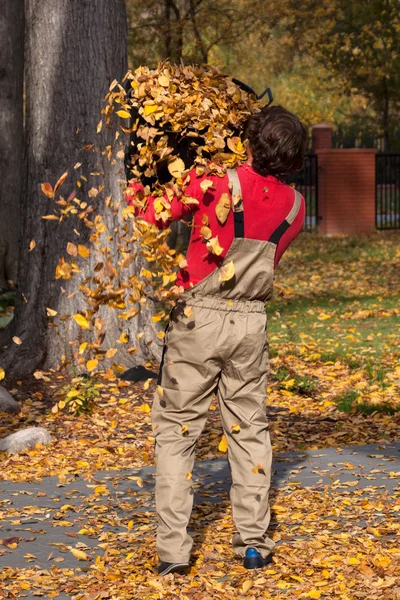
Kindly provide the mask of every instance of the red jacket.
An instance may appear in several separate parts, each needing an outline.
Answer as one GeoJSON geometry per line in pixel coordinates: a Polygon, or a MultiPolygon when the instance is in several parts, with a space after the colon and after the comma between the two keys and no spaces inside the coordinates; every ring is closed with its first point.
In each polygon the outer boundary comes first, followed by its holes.
{"type": "MultiPolygon", "coordinates": [[[[166,222],[156,218],[151,196],[145,211],[137,209],[136,214],[161,229],[168,227],[171,221],[178,220],[193,213],[193,227],[186,257],[188,265],[179,271],[176,285],[188,288],[197,283],[214,270],[224,257],[234,238],[234,226],[233,211],[230,212],[223,226],[217,219],[215,208],[223,192],[229,193],[228,176],[222,177],[210,175],[197,176],[194,169],[190,173],[190,180],[184,194],[198,199],[199,204],[185,205],[177,198],[173,198],[171,202],[172,218],[166,222]],[[206,247],[204,239],[200,232],[202,225],[202,218],[205,213],[208,217],[213,237],[218,236],[218,241],[223,250],[219,256],[210,253],[206,247]],[[199,185],[205,178],[214,182],[214,189],[210,189],[204,194],[199,185]]],[[[244,233],[246,238],[267,240],[275,230],[284,220],[291,210],[294,200],[294,189],[272,176],[261,176],[247,163],[237,168],[242,190],[244,217],[244,233]]],[[[275,259],[275,268],[289,245],[301,231],[305,216],[305,202],[302,196],[302,205],[298,215],[279,241],[275,259]]],[[[127,196],[127,203],[132,205],[132,197],[127,196]]],[[[136,184],[131,185],[137,190],[136,184]]]]}

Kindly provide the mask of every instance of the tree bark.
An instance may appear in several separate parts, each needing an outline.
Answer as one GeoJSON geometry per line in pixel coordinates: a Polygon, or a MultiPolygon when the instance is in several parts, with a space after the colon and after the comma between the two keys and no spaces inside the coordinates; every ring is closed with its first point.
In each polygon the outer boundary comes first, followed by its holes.
{"type": "Polygon", "coordinates": [[[24,56],[24,0],[3,0],[0,5],[0,171],[1,175],[0,182],[0,289],[16,282],[17,270],[20,200],[21,196],[21,180],[23,145],[23,78],[24,56]]]}
{"type": "MultiPolygon", "coordinates": [[[[79,328],[70,316],[87,307],[77,287],[77,280],[55,279],[56,266],[61,256],[69,259],[66,248],[68,242],[90,246],[88,239],[92,231],[77,219],[68,219],[62,223],[41,219],[45,215],[52,214],[57,205],[42,193],[40,183],[50,182],[53,186],[62,172],[68,170],[69,174],[60,191],[65,199],[69,196],[80,174],[89,177],[89,173],[99,169],[99,153],[81,150],[83,146],[97,141],[101,147],[112,144],[115,132],[104,126],[101,135],[96,137],[96,129],[105,95],[113,78],[120,80],[127,70],[127,26],[124,0],[93,1],[85,0],[26,0],[26,175],[23,214],[23,237],[21,247],[18,287],[21,294],[17,300],[16,315],[16,334],[23,344],[8,346],[1,362],[9,375],[21,377],[30,374],[38,367],[56,368],[62,360],[76,365],[73,356],[84,335],[95,335],[79,328]],[[46,307],[58,312],[56,317],[48,318],[46,307]],[[82,166],[74,171],[76,161],[82,162],[82,166]],[[29,251],[31,240],[37,245],[29,251]]],[[[107,208],[104,199],[111,194],[115,203],[121,196],[118,179],[123,177],[122,160],[113,165],[102,156],[103,180],[94,174],[78,191],[79,199],[87,201],[87,189],[101,183],[106,187],[94,200],[97,214],[102,214],[108,228],[109,242],[109,255],[115,259],[118,254],[118,242],[114,230],[122,225],[120,211],[107,208]]],[[[141,340],[141,351],[132,356],[121,353],[125,363],[130,365],[143,361],[143,357],[159,358],[160,350],[150,318],[151,308],[144,307],[139,317],[128,322],[119,320],[115,310],[100,309],[99,314],[104,323],[105,347],[110,346],[120,332],[128,330],[131,338],[139,329],[147,334],[141,340]]],[[[94,266],[99,259],[92,246],[90,259],[76,259],[82,271],[80,279],[93,275],[94,266]]],[[[138,267],[137,261],[132,261],[131,270],[138,267]]]]}

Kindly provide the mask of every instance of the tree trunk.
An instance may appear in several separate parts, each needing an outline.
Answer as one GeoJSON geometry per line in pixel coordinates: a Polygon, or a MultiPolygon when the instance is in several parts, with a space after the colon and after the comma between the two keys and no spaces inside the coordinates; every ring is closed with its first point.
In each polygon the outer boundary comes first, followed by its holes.
{"type": "Polygon", "coordinates": [[[0,289],[16,282],[18,249],[20,201],[21,195],[21,180],[23,145],[23,76],[24,54],[24,0],[3,0],[0,5],[0,171],[1,175],[0,182],[0,289]]]}
{"type": "MultiPolygon", "coordinates": [[[[123,172],[121,160],[113,165],[103,157],[104,181],[88,173],[98,170],[99,153],[81,150],[83,146],[97,141],[101,148],[113,142],[115,132],[104,126],[101,134],[96,136],[96,129],[104,97],[113,78],[121,79],[127,68],[127,26],[124,0],[111,0],[94,3],[88,0],[26,0],[26,104],[26,177],[23,212],[23,230],[18,287],[21,294],[16,303],[16,334],[23,344],[9,346],[1,361],[9,375],[23,377],[39,367],[56,368],[61,362],[76,363],[73,356],[83,336],[95,333],[80,329],[69,315],[87,307],[82,294],[77,288],[77,280],[54,279],[59,257],[71,258],[65,251],[68,242],[90,246],[88,239],[92,232],[78,219],[68,219],[62,223],[41,219],[59,207],[42,193],[40,183],[49,181],[53,186],[62,172],[68,170],[69,174],[60,191],[66,199],[75,188],[81,201],[89,201],[86,190],[103,182],[105,188],[93,201],[96,205],[96,214],[102,214],[109,231],[109,255],[115,258],[119,251],[114,229],[120,226],[120,212],[105,207],[104,198],[111,193],[115,202],[121,195],[118,180],[123,172]],[[89,178],[85,193],[74,185],[81,174],[89,178]],[[57,316],[49,318],[46,308],[57,311],[57,316]],[[31,240],[37,245],[29,251],[31,240]],[[83,166],[74,170],[77,161],[83,166]]],[[[139,318],[127,322],[117,318],[116,310],[99,310],[104,323],[105,346],[110,345],[128,327],[131,338],[138,330],[145,331],[138,354],[122,356],[124,363],[142,362],[144,356],[159,358],[160,350],[149,315],[151,309],[144,308],[139,318]]],[[[80,280],[90,276],[99,257],[92,244],[90,259],[75,258],[82,272],[80,280]]]]}

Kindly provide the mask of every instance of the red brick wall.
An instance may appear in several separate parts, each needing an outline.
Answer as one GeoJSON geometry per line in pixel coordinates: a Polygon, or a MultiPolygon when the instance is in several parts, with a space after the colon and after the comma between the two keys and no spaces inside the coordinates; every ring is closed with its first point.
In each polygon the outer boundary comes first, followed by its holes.
{"type": "Polygon", "coordinates": [[[318,194],[319,214],[321,218],[319,222],[319,232],[325,234],[354,234],[371,232],[375,226],[375,149],[356,149],[325,149],[315,150],[318,157],[318,194]]]}
{"type": "Polygon", "coordinates": [[[312,126],[312,148],[313,152],[323,149],[327,149],[332,147],[332,128],[330,125],[321,124],[312,126]]]}

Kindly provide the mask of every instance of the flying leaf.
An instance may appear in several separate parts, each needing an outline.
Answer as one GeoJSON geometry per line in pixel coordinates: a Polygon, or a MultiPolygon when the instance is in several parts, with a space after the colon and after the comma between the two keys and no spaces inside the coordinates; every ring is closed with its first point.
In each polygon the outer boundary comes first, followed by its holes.
{"type": "Polygon", "coordinates": [[[60,188],[66,179],[68,175],[68,171],[65,171],[60,177],[56,183],[54,189],[54,193],[60,188]]]}
{"type": "Polygon", "coordinates": [[[149,413],[151,410],[149,404],[145,403],[143,403],[140,407],[141,411],[146,412],[144,413],[149,413]]]}
{"type": "Polygon", "coordinates": [[[226,221],[228,216],[231,208],[231,203],[229,195],[227,193],[223,193],[220,198],[217,204],[216,209],[216,213],[218,221],[223,225],[226,221]]]}
{"type": "Polygon", "coordinates": [[[227,452],[228,448],[228,445],[227,440],[225,434],[223,434],[219,444],[218,449],[219,451],[224,453],[227,452]]]}
{"type": "Polygon", "coordinates": [[[52,317],[57,315],[57,311],[53,310],[54,309],[48,308],[46,306],[46,310],[47,316],[52,317]]]}
{"type": "Polygon", "coordinates": [[[163,389],[159,384],[156,389],[157,393],[160,398],[162,398],[164,394],[164,390],[163,389]]]}
{"type": "Polygon", "coordinates": [[[98,364],[98,360],[96,359],[91,359],[86,363],[86,367],[89,372],[93,371],[97,366],[98,364]]]}
{"type": "Polygon", "coordinates": [[[79,255],[83,258],[88,258],[90,255],[90,249],[82,245],[78,245],[78,251],[79,255]]]}
{"type": "Polygon", "coordinates": [[[167,76],[162,74],[163,75],[160,75],[158,79],[158,83],[163,87],[169,87],[170,81],[168,77],[167,76]]]}
{"type": "Polygon", "coordinates": [[[221,267],[219,274],[219,281],[222,282],[228,281],[233,278],[233,277],[235,273],[235,267],[233,261],[230,261],[221,267]]]}
{"type": "Polygon", "coordinates": [[[3,380],[5,377],[5,372],[3,368],[0,368],[0,380],[3,380]]]}
{"type": "Polygon", "coordinates": [[[208,241],[206,245],[209,251],[210,252],[214,254],[219,255],[223,252],[223,248],[219,245],[218,235],[217,237],[212,238],[208,241]]]}
{"type": "Polygon", "coordinates": [[[171,175],[176,178],[181,178],[183,173],[185,170],[185,165],[182,159],[178,157],[171,160],[168,164],[168,169],[171,175]]]}
{"type": "Polygon", "coordinates": [[[22,340],[19,337],[15,336],[11,339],[13,340],[15,344],[20,345],[22,344],[22,340]]]}
{"type": "Polygon", "coordinates": [[[128,111],[124,110],[118,110],[116,114],[122,118],[126,118],[129,119],[131,115],[130,114],[128,111]]]}
{"type": "Polygon", "coordinates": [[[234,432],[239,432],[240,430],[240,426],[237,424],[233,424],[231,427],[231,431],[234,432]]]}
{"type": "Polygon", "coordinates": [[[159,109],[158,105],[153,104],[149,104],[149,105],[144,106],[144,114],[147,116],[155,112],[159,109]]]}
{"type": "Polygon", "coordinates": [[[42,183],[41,186],[42,191],[46,196],[50,198],[54,198],[54,192],[52,187],[50,183],[46,182],[44,183],[42,183]]]}
{"type": "Polygon", "coordinates": [[[210,228],[206,226],[204,226],[200,228],[200,234],[205,238],[203,239],[209,240],[212,236],[212,232],[210,228]]]}
{"type": "Polygon", "coordinates": [[[78,252],[77,246],[71,242],[68,242],[67,245],[67,253],[71,255],[72,256],[77,256],[78,252]]]}
{"type": "Polygon", "coordinates": [[[80,327],[85,329],[89,328],[89,323],[86,318],[82,315],[81,314],[77,314],[73,316],[73,317],[76,322],[80,327]]]}
{"type": "Polygon", "coordinates": [[[213,188],[214,188],[214,184],[212,180],[208,179],[205,179],[200,183],[200,187],[204,195],[206,193],[208,189],[213,188]]]}
{"type": "Polygon", "coordinates": [[[33,250],[34,249],[36,245],[36,241],[35,240],[31,240],[29,246],[29,252],[33,250]]]}
{"type": "Polygon", "coordinates": [[[188,480],[192,479],[192,473],[190,472],[189,471],[186,475],[186,480],[188,480]]]}

